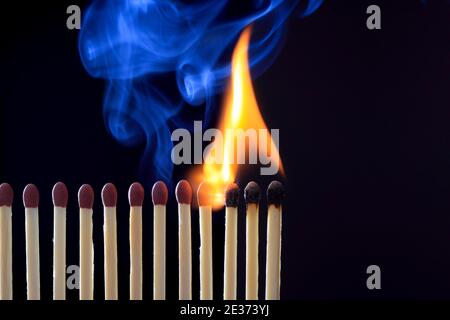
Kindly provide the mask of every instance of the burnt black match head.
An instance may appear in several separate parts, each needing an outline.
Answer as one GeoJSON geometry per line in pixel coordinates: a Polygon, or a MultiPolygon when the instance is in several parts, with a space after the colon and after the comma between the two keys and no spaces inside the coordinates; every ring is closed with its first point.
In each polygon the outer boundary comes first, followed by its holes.
{"type": "Polygon", "coordinates": [[[7,183],[2,183],[0,186],[0,207],[3,206],[5,206],[10,207],[12,204],[14,195],[12,187],[7,183]]]}
{"type": "Polygon", "coordinates": [[[240,192],[238,185],[235,183],[231,183],[226,187],[225,194],[225,203],[227,207],[237,207],[239,202],[239,190],[240,192]]]}
{"type": "Polygon", "coordinates": [[[261,197],[260,192],[260,188],[258,184],[256,182],[252,181],[248,183],[244,191],[244,197],[247,204],[252,203],[259,203],[261,197]]]}
{"type": "Polygon", "coordinates": [[[284,187],[281,182],[277,181],[272,181],[269,185],[267,191],[267,199],[268,205],[273,205],[277,206],[277,207],[281,205],[284,198],[285,198],[286,194],[284,187]]]}

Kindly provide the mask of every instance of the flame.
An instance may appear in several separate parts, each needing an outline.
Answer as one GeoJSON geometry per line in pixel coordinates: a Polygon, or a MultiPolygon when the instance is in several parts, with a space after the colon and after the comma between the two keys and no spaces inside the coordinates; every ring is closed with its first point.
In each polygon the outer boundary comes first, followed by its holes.
{"type": "MultiPolygon", "coordinates": [[[[257,149],[260,153],[264,152],[274,160],[271,161],[276,161],[280,172],[283,173],[283,169],[278,150],[268,130],[264,120],[260,112],[253,88],[249,65],[248,51],[251,35],[251,27],[249,26],[242,33],[233,52],[231,68],[232,66],[231,80],[225,96],[224,104],[222,114],[220,118],[219,128],[223,134],[223,144],[222,157],[220,162],[213,160],[218,158],[214,151],[221,146],[215,146],[216,141],[212,142],[213,145],[206,156],[201,173],[197,172],[193,177],[194,185],[204,180],[210,186],[212,195],[214,200],[213,209],[220,209],[224,204],[224,195],[226,186],[235,181],[239,167],[236,157],[238,153],[236,139],[236,134],[238,130],[244,132],[248,129],[256,129],[258,133],[257,144],[257,149]],[[264,129],[266,133],[261,136],[259,129],[264,129]]],[[[245,153],[247,158],[250,141],[246,141],[245,146],[245,153]]]]}

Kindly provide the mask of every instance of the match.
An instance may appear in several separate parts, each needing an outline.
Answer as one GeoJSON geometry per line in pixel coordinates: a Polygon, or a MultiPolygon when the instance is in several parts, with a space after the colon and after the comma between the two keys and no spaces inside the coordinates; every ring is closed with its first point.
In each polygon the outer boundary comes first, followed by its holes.
{"type": "Polygon", "coordinates": [[[154,266],[153,273],[154,277],[153,294],[154,300],[165,300],[165,282],[166,278],[165,274],[166,264],[166,258],[165,254],[166,246],[166,204],[168,200],[168,189],[164,182],[159,181],[154,184],[152,191],[152,199],[154,206],[154,237],[153,250],[154,266]]]}
{"type": "Polygon", "coordinates": [[[78,198],[80,214],[79,244],[80,256],[80,266],[79,296],[80,300],[93,300],[93,265],[94,261],[93,238],[93,224],[92,220],[94,197],[94,192],[91,186],[87,184],[85,184],[80,187],[78,194],[78,198]]]}
{"type": "Polygon", "coordinates": [[[13,300],[12,275],[12,206],[14,194],[10,185],[6,183],[2,183],[0,186],[0,300],[13,300]]]}
{"type": "Polygon", "coordinates": [[[267,190],[268,215],[267,220],[267,240],[266,263],[266,277],[265,300],[280,300],[280,281],[281,259],[281,246],[282,214],[282,202],[285,196],[285,191],[283,185],[278,181],[272,181],[267,190]]]}
{"type": "Polygon", "coordinates": [[[66,211],[68,199],[68,191],[66,186],[63,182],[59,182],[54,185],[52,192],[52,199],[54,208],[53,245],[53,300],[66,300],[66,211]]]}
{"type": "Polygon", "coordinates": [[[200,185],[197,192],[197,197],[199,208],[200,238],[201,245],[200,246],[200,300],[213,300],[213,276],[212,253],[212,203],[213,201],[208,184],[203,182],[200,185]]]}
{"type": "Polygon", "coordinates": [[[40,300],[40,277],[39,244],[39,215],[38,211],[39,201],[39,192],[36,186],[32,184],[28,184],[23,191],[23,203],[25,208],[26,238],[26,244],[27,278],[27,300],[40,300]]]}
{"type": "Polygon", "coordinates": [[[247,209],[246,210],[246,291],[245,289],[246,300],[258,300],[258,274],[259,270],[258,265],[258,256],[259,234],[258,230],[259,226],[259,212],[260,188],[257,183],[252,181],[253,182],[248,183],[244,191],[244,195],[247,209]]]}
{"type": "Polygon", "coordinates": [[[191,217],[192,189],[188,181],[182,180],[177,184],[175,193],[178,204],[178,221],[179,265],[179,300],[192,300],[192,266],[191,217]]]}
{"type": "Polygon", "coordinates": [[[104,210],[104,272],[105,296],[105,300],[118,300],[118,291],[117,250],[117,221],[116,217],[117,195],[116,187],[111,183],[107,183],[103,188],[101,194],[104,210]]]}
{"type": "Polygon", "coordinates": [[[226,220],[225,225],[225,240],[224,263],[224,300],[236,300],[237,282],[237,232],[238,214],[239,192],[239,187],[235,182],[227,186],[225,194],[225,206],[226,204],[225,215],[226,220]]]}
{"type": "Polygon", "coordinates": [[[143,276],[142,267],[142,209],[144,197],[144,189],[140,183],[135,182],[130,186],[128,196],[130,207],[130,232],[129,236],[130,248],[130,300],[142,300],[142,280],[143,276]]]}

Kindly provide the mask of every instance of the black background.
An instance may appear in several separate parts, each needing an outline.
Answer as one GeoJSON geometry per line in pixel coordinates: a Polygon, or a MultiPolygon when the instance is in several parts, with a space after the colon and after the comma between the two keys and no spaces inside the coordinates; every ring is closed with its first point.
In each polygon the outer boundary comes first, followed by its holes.
{"type": "MultiPolygon", "coordinates": [[[[327,1],[311,18],[290,20],[285,46],[273,66],[253,83],[268,127],[281,129],[281,155],[286,169],[288,197],[284,206],[282,280],[282,299],[395,298],[450,299],[450,3],[446,1],[342,1],[327,1]],[[371,31],[366,28],[366,7],[376,3],[382,8],[382,30],[371,31]],[[382,272],[382,290],[369,291],[366,287],[366,267],[372,264],[380,265],[382,272]]],[[[66,29],[66,9],[71,3],[86,7],[87,1],[59,1],[54,3],[30,3],[1,4],[0,99],[0,180],[12,184],[16,193],[13,218],[14,246],[14,298],[21,300],[26,299],[24,213],[21,201],[22,188],[28,183],[34,182],[41,191],[40,222],[41,275],[42,298],[48,300],[52,298],[52,217],[51,188],[56,181],[65,181],[70,191],[68,218],[67,264],[78,264],[78,220],[76,194],[80,184],[89,183],[96,189],[94,221],[95,262],[95,298],[103,298],[102,208],[99,196],[102,184],[114,181],[119,191],[118,211],[120,298],[128,300],[128,215],[127,190],[130,183],[141,178],[137,170],[142,149],[126,149],[117,144],[105,129],[102,113],[103,81],[90,78],[81,66],[77,49],[77,32],[66,29]]],[[[175,202],[172,196],[167,219],[167,298],[177,299],[177,219],[175,202]]],[[[152,182],[143,180],[147,187],[144,223],[144,298],[152,298],[152,214],[149,193],[152,182]]],[[[222,297],[223,247],[223,212],[214,216],[214,264],[215,298],[222,297]]],[[[245,270],[245,216],[240,216],[238,298],[244,298],[245,270]]],[[[194,298],[198,298],[198,214],[193,214],[193,277],[194,298]]],[[[264,288],[265,203],[261,204],[261,232],[260,297],[264,288]]],[[[77,291],[68,291],[68,299],[78,299],[77,291]]],[[[241,177],[240,182],[243,187],[250,177],[241,177]]],[[[268,180],[258,180],[264,189],[268,180]]],[[[178,171],[174,181],[184,175],[178,171]]]]}

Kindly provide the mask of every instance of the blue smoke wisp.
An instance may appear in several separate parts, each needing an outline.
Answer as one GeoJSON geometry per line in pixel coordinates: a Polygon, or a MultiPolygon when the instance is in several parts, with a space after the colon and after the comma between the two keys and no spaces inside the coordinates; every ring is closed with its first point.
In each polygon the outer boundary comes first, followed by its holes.
{"type": "MultiPolygon", "coordinates": [[[[300,4],[301,0],[264,0],[242,1],[218,0],[177,1],[161,0],[96,0],[90,5],[85,14],[79,40],[79,51],[83,65],[90,75],[108,81],[104,101],[104,115],[108,130],[120,143],[130,146],[145,144],[146,148],[142,162],[143,168],[151,171],[155,177],[170,182],[173,166],[170,160],[171,144],[171,125],[183,106],[206,105],[206,117],[211,110],[212,97],[222,91],[230,74],[230,53],[240,32],[249,24],[255,24],[250,50],[252,74],[256,76],[265,70],[274,58],[276,49],[281,42],[286,20],[300,4]],[[244,12],[238,16],[232,12],[244,12]]],[[[323,0],[307,0],[302,16],[309,15],[319,7],[323,0]]]]}

